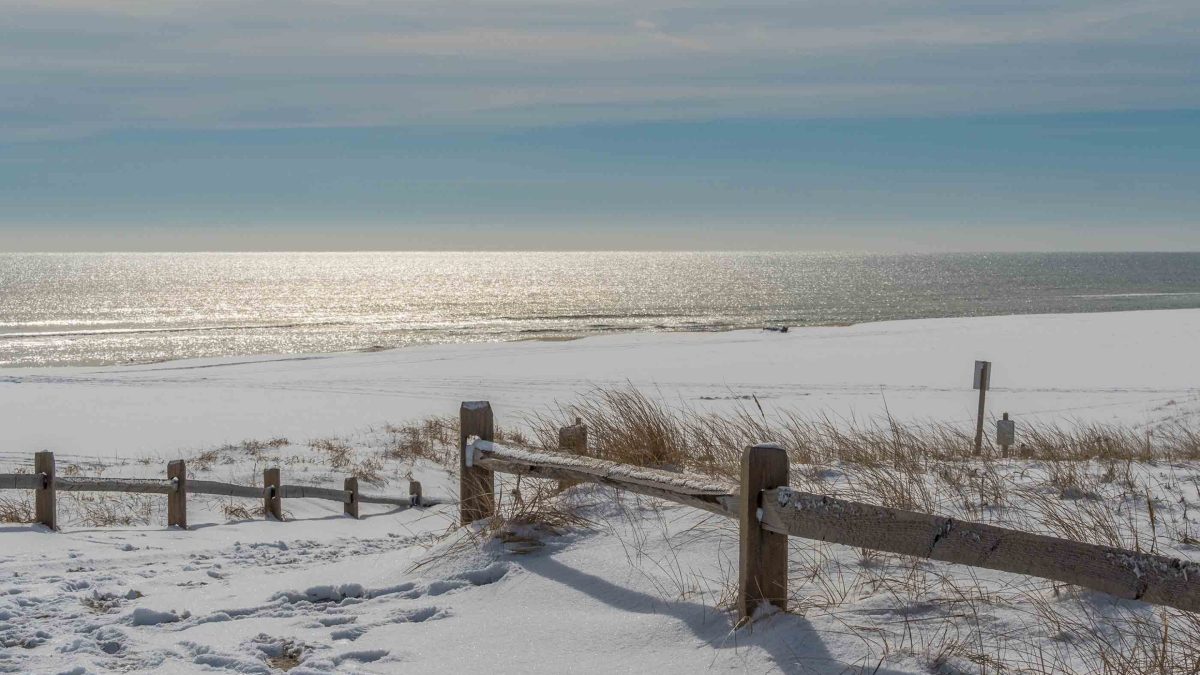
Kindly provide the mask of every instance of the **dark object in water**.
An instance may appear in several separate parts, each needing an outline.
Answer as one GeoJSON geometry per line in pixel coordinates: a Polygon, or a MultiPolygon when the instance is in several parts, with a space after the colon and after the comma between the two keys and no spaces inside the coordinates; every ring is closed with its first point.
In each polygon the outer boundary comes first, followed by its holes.
{"type": "Polygon", "coordinates": [[[780,327],[764,327],[763,330],[775,332],[786,333],[788,332],[789,328],[788,326],[784,326],[780,327]]]}

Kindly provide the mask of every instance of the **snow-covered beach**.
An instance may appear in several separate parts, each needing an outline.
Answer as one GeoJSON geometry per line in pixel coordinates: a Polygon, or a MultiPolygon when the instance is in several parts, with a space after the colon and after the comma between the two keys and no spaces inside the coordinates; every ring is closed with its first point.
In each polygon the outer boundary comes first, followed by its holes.
{"type": "MultiPolygon", "coordinates": [[[[455,527],[457,508],[450,504],[403,512],[368,506],[363,521],[344,519],[339,505],[289,499],[286,524],[230,518],[221,499],[196,503],[189,533],[146,526],[96,527],[67,523],[59,535],[12,523],[0,527],[0,671],[79,672],[148,668],[160,672],[268,672],[286,665],[294,672],[692,672],[700,670],[819,672],[928,672],[938,645],[985,630],[993,637],[1029,632],[1032,612],[1016,603],[985,604],[970,633],[953,613],[922,609],[925,600],[844,582],[849,596],[835,610],[774,617],[739,632],[719,605],[736,575],[736,526],[693,510],[586,488],[569,496],[594,527],[567,528],[529,551],[498,540],[477,541],[455,527]],[[912,644],[886,636],[899,624],[912,644]]],[[[34,451],[47,450],[85,474],[158,477],[168,460],[217,451],[210,475],[242,478],[273,462],[311,482],[333,484],[339,473],[320,463],[313,439],[340,438],[362,457],[383,447],[386,425],[456,414],[460,400],[490,399],[500,425],[519,426],[523,417],[601,387],[634,386],[676,406],[720,413],[757,399],[767,415],[785,411],[850,420],[936,421],[969,427],[974,424],[973,360],[995,363],[988,414],[1011,413],[1018,423],[1110,422],[1150,432],[1160,424],[1195,422],[1200,410],[1194,345],[1200,344],[1200,309],[905,321],[777,332],[628,333],[568,341],[426,346],[370,353],[180,361],[138,366],[0,370],[0,472],[29,466],[34,451]],[[248,441],[278,439],[290,442],[236,454],[248,441]]],[[[1182,516],[1168,503],[1158,515],[1186,525],[1200,467],[1187,464],[1136,468],[1150,490],[1181,484],[1182,516]]],[[[455,498],[456,477],[438,463],[422,460],[391,468],[385,492],[401,492],[409,470],[431,497],[455,498]]],[[[821,569],[876,567],[881,580],[892,562],[861,563],[859,551],[794,543],[797,561],[824,555],[821,569]]],[[[1057,601],[1046,585],[999,573],[978,573],[981,596],[1021,586],[1057,601]]],[[[1088,667],[1050,628],[1038,627],[1029,639],[1070,666],[1088,667]]],[[[1154,615],[1150,608],[1085,594],[1099,614],[1112,609],[1154,615]]],[[[1161,549],[1200,561],[1200,552],[1184,538],[1161,549]]],[[[831,584],[796,578],[794,593],[827,593],[831,584]]],[[[1004,468],[1029,473],[1031,485],[1045,475],[1036,462],[1004,468]]],[[[939,666],[959,673],[953,653],[939,666]]]]}
{"type": "Polygon", "coordinates": [[[535,341],[414,347],[373,353],[193,360],[136,366],[0,369],[0,420],[7,446],[93,455],[160,454],[265,436],[326,436],[429,415],[453,415],[461,399],[490,399],[502,425],[507,416],[569,399],[593,387],[631,384],[681,404],[717,409],[754,395],[765,407],[864,418],[882,415],[886,407],[899,420],[927,419],[974,424],[976,400],[970,381],[975,358],[994,362],[990,410],[1023,419],[1112,421],[1140,425],[1195,414],[1199,408],[1193,351],[1200,342],[1200,309],[901,321],[838,327],[795,329],[785,334],[763,331],[735,331],[719,333],[637,332],[566,341],[535,341]]]}

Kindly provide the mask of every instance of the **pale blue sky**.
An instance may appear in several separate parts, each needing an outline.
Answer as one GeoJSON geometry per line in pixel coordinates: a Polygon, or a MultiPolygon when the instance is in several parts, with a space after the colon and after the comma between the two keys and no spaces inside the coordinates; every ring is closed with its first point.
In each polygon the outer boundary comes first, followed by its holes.
{"type": "Polygon", "coordinates": [[[643,2],[233,2],[0,0],[0,250],[463,248],[760,248],[887,250],[1200,250],[1200,4],[1190,0],[1068,1],[1042,6],[1026,2],[643,2]]]}

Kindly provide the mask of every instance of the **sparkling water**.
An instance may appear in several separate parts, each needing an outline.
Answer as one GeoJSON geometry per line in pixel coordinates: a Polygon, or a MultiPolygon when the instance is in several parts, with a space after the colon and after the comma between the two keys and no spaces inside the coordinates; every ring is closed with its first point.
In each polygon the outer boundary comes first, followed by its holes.
{"type": "Polygon", "coordinates": [[[192,357],[347,351],[439,342],[566,338],[622,330],[719,330],[743,327],[825,325],[908,318],[1200,307],[1200,254],[997,254],[875,255],[804,253],[396,253],[373,253],[0,254],[0,366],[138,363],[192,357]]]}

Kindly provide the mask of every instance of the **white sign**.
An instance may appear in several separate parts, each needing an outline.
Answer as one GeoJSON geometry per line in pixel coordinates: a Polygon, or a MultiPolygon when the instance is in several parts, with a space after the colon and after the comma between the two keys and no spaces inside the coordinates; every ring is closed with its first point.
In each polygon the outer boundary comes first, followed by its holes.
{"type": "Polygon", "coordinates": [[[990,389],[990,379],[991,363],[986,361],[976,361],[974,371],[974,383],[973,388],[977,390],[982,389],[986,390],[990,389]]]}

